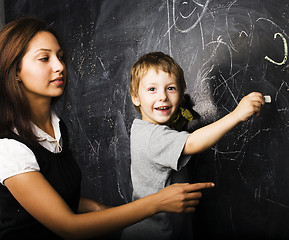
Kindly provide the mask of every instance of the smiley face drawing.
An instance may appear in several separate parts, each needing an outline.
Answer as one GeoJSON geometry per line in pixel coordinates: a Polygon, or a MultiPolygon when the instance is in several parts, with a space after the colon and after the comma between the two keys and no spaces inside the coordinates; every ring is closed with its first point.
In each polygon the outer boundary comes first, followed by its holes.
{"type": "Polygon", "coordinates": [[[208,6],[211,0],[198,0],[184,1],[178,2],[180,1],[173,0],[172,12],[173,16],[173,22],[174,26],[178,31],[182,33],[186,33],[190,31],[196,27],[200,22],[206,12],[208,8],[208,6]]]}

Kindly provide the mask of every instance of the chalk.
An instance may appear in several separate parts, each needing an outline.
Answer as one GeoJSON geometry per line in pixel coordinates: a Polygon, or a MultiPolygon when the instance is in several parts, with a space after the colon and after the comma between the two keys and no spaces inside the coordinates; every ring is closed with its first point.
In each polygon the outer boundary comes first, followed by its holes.
{"type": "Polygon", "coordinates": [[[271,96],[269,95],[265,95],[264,98],[265,103],[271,103],[271,96]]]}

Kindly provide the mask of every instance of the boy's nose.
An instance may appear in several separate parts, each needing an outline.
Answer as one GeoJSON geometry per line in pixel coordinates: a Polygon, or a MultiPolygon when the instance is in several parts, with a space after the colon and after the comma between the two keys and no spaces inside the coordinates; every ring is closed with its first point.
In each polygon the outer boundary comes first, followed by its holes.
{"type": "Polygon", "coordinates": [[[166,101],[167,100],[167,96],[166,91],[161,91],[159,96],[159,100],[162,101],[166,101]]]}

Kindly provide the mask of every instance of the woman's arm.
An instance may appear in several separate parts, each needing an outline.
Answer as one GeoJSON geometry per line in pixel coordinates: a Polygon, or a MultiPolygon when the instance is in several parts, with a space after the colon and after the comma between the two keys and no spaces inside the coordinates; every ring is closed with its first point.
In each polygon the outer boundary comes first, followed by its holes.
{"type": "Polygon", "coordinates": [[[193,132],[188,138],[185,145],[183,152],[185,155],[189,154],[193,154],[200,153],[209,148],[218,142],[222,137],[239,123],[245,121],[255,113],[258,117],[261,108],[264,103],[264,98],[262,94],[256,92],[252,92],[243,98],[233,112],[232,112],[215,122],[199,129],[193,132]]]}
{"type": "Polygon", "coordinates": [[[100,203],[88,198],[82,197],[81,196],[79,203],[78,209],[78,213],[85,213],[90,212],[103,210],[109,208],[111,208],[110,207],[100,203]]]}
{"type": "Polygon", "coordinates": [[[213,187],[213,183],[183,184],[175,184],[163,189],[159,192],[133,202],[120,206],[106,209],[101,211],[79,214],[74,214],[64,201],[47,181],[40,172],[29,172],[13,176],[5,180],[5,184],[15,198],[31,215],[48,228],[60,236],[66,239],[84,239],[98,236],[110,233],[113,231],[126,227],[157,213],[165,211],[170,212],[191,212],[195,210],[195,207],[201,197],[201,189],[213,187]]]}

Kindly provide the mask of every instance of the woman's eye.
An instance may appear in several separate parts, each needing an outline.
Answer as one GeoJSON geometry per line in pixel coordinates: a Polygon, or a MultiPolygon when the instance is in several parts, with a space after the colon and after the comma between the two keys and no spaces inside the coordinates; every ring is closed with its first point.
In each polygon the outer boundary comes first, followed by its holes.
{"type": "Polygon", "coordinates": [[[44,58],[40,58],[39,60],[45,62],[46,62],[50,59],[47,57],[42,57],[44,58]]]}
{"type": "Polygon", "coordinates": [[[64,57],[65,58],[62,54],[61,56],[58,56],[58,58],[60,61],[64,61],[64,57]]]}

